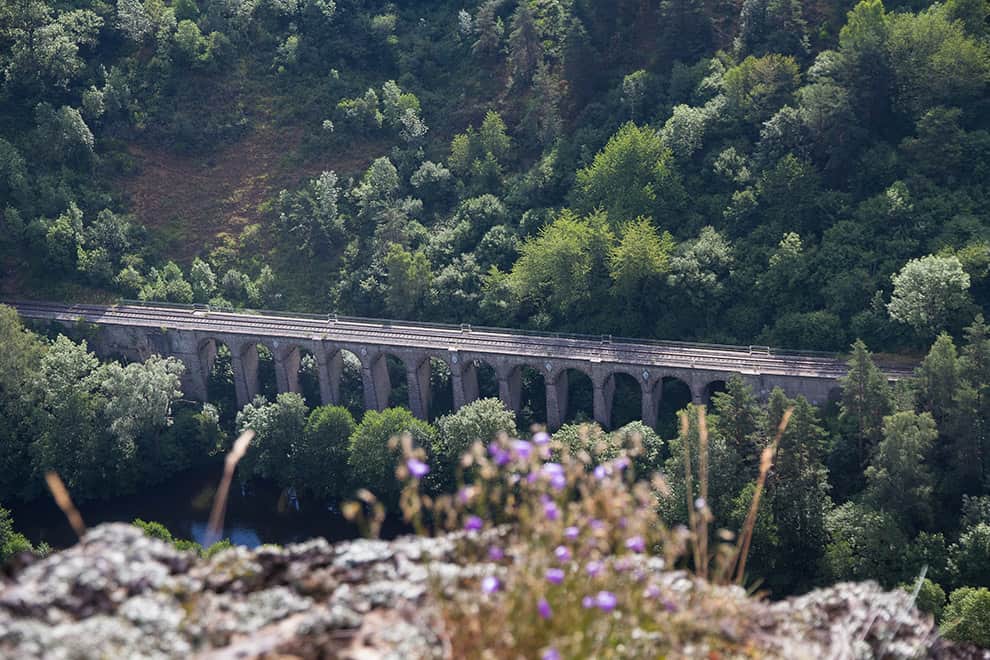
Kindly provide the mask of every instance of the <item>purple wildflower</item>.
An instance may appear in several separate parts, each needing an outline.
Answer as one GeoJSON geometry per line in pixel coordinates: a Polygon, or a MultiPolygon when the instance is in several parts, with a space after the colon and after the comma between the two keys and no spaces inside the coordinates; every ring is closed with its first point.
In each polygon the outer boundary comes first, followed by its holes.
{"type": "Polygon", "coordinates": [[[568,562],[571,558],[571,551],[566,547],[561,545],[554,549],[554,554],[558,561],[563,562],[568,562]]]}
{"type": "Polygon", "coordinates": [[[552,610],[549,604],[545,598],[540,598],[537,605],[537,609],[539,614],[542,619],[547,619],[551,618],[552,614],[552,610]]]}
{"type": "Polygon", "coordinates": [[[550,583],[555,584],[560,584],[564,581],[565,573],[562,569],[557,568],[550,568],[545,572],[545,577],[550,583]]]}
{"type": "Polygon", "coordinates": [[[558,520],[560,515],[559,509],[556,504],[556,503],[551,500],[544,502],[543,506],[544,510],[544,514],[547,520],[554,521],[558,520]]]}
{"type": "Polygon", "coordinates": [[[617,469],[621,471],[624,470],[630,466],[630,461],[627,457],[623,456],[615,460],[614,464],[617,469]]]}
{"type": "Polygon", "coordinates": [[[464,524],[464,529],[468,531],[478,531],[482,529],[484,525],[483,520],[479,517],[475,515],[470,515],[472,516],[468,516],[464,524]]]}
{"type": "Polygon", "coordinates": [[[603,465],[599,465],[594,468],[593,474],[596,479],[600,481],[605,479],[608,475],[608,469],[603,465]]]}
{"type": "Polygon", "coordinates": [[[474,493],[473,487],[464,487],[459,490],[457,496],[459,503],[464,504],[468,504],[473,497],[474,493]]]}
{"type": "Polygon", "coordinates": [[[493,455],[493,459],[496,465],[500,467],[504,466],[510,462],[511,458],[508,452],[505,451],[500,448],[497,448],[493,455]]]}
{"type": "Polygon", "coordinates": [[[644,591],[644,597],[648,599],[657,599],[661,594],[661,590],[656,584],[650,583],[644,591]]]}
{"type": "Polygon", "coordinates": [[[580,531],[578,527],[574,526],[570,526],[564,529],[564,537],[569,540],[575,540],[579,537],[580,531]]]}
{"type": "Polygon", "coordinates": [[[504,551],[498,546],[491,546],[488,551],[488,558],[493,561],[499,561],[504,559],[505,555],[504,551]]]}
{"type": "Polygon", "coordinates": [[[406,461],[406,466],[413,477],[420,479],[430,472],[430,467],[425,463],[417,459],[411,458],[406,461]]]}
{"type": "Polygon", "coordinates": [[[532,454],[532,446],[529,442],[522,440],[517,440],[512,442],[514,456],[522,461],[528,461],[532,454]]]}
{"type": "Polygon", "coordinates": [[[625,547],[635,553],[643,553],[645,550],[645,543],[642,537],[637,535],[626,540],[625,547]]]}
{"type": "Polygon", "coordinates": [[[585,610],[594,607],[594,599],[589,595],[587,595],[582,598],[582,606],[585,610]]]}
{"type": "Polygon", "coordinates": [[[600,530],[604,528],[604,522],[598,519],[593,518],[589,520],[589,526],[594,530],[600,530]]]}
{"type": "Polygon", "coordinates": [[[602,590],[598,592],[598,593],[595,597],[595,605],[604,612],[610,612],[617,606],[617,597],[611,592],[602,590]]]}
{"type": "Polygon", "coordinates": [[[602,573],[604,566],[600,561],[592,560],[587,563],[585,569],[589,576],[596,577],[602,573]]]}
{"type": "Polygon", "coordinates": [[[555,490],[562,490],[566,487],[567,483],[566,476],[559,474],[553,475],[550,479],[550,483],[551,487],[555,490]]]}
{"type": "Polygon", "coordinates": [[[698,497],[694,503],[696,510],[701,510],[705,508],[706,502],[704,498],[698,497]]]}
{"type": "Polygon", "coordinates": [[[484,593],[488,594],[492,594],[500,590],[501,584],[498,578],[494,576],[487,576],[482,581],[481,586],[484,593]]]}
{"type": "Polygon", "coordinates": [[[679,608],[678,605],[673,601],[669,599],[663,599],[663,605],[666,611],[670,613],[678,612],[679,608]]]}
{"type": "Polygon", "coordinates": [[[547,445],[550,441],[550,436],[545,432],[538,432],[533,436],[532,440],[534,444],[539,445],[547,445]]]}
{"type": "Polygon", "coordinates": [[[551,477],[556,474],[563,475],[565,471],[563,467],[560,463],[552,462],[548,462],[543,464],[542,468],[543,473],[551,477]]]}
{"type": "Polygon", "coordinates": [[[541,660],[561,660],[561,655],[559,651],[554,647],[549,647],[541,656],[541,660]]]}

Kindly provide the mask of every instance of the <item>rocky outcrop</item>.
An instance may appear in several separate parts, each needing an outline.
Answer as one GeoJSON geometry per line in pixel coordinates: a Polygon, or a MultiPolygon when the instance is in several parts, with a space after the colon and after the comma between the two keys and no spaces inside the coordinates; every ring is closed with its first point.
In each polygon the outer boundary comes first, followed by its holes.
{"type": "MultiPolygon", "coordinates": [[[[478,578],[499,569],[491,565],[457,562],[457,538],[404,538],[394,541],[355,541],[332,546],[320,539],[284,548],[232,549],[205,561],[148,537],[130,525],[106,525],[91,530],[77,546],[21,569],[0,591],[0,658],[247,658],[251,657],[434,658],[452,657],[439,604],[456,590],[477,589],[478,578]]],[[[742,590],[712,587],[682,573],[670,572],[659,577],[682,599],[670,605],[685,612],[707,595],[737,601],[732,620],[717,622],[724,635],[737,637],[747,657],[816,658],[970,658],[990,655],[943,642],[930,618],[914,610],[906,593],[884,591],[872,584],[844,584],[779,603],[769,603],[746,597],[742,590]]],[[[684,649],[683,656],[704,656],[704,648],[684,649]]]]}

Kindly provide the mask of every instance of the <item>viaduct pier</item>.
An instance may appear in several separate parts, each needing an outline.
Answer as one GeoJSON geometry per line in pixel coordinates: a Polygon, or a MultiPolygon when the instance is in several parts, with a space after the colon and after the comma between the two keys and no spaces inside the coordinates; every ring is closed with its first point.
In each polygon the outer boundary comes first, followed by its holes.
{"type": "MultiPolygon", "coordinates": [[[[299,371],[301,356],[306,351],[315,357],[322,403],[339,404],[344,351],[352,353],[360,362],[365,409],[380,410],[389,406],[392,387],[385,358],[392,356],[403,363],[407,377],[409,406],[415,416],[426,419],[430,409],[430,361],[442,360],[450,370],[455,410],[479,397],[478,370],[487,363],[497,376],[499,398],[512,410],[520,410],[523,368],[539,370],[546,386],[547,426],[556,430],[567,417],[569,372],[583,372],[592,382],[594,419],[609,429],[617,378],[632,378],[639,384],[643,422],[655,427],[665,379],[679,379],[689,388],[694,402],[704,402],[715,388],[737,373],[763,397],[778,386],[791,396],[802,395],[817,404],[837,395],[838,381],[848,370],[840,356],[769,349],[615,338],[519,332],[514,330],[275,312],[226,312],[202,306],[180,306],[161,303],[128,303],[104,305],[19,301],[9,303],[27,321],[96,325],[97,331],[89,346],[99,355],[141,360],[155,354],[176,357],[184,363],[183,392],[191,399],[207,401],[207,381],[221,343],[230,350],[238,406],[243,406],[259,392],[258,346],[266,346],[273,355],[279,392],[300,392],[299,371]]],[[[886,370],[892,380],[910,375],[910,369],[886,370]]]]}

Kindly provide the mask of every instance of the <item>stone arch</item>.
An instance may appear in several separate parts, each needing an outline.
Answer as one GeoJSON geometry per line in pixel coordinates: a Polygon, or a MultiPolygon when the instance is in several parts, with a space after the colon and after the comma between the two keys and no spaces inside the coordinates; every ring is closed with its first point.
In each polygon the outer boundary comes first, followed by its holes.
{"type": "Polygon", "coordinates": [[[198,347],[199,359],[205,381],[206,399],[217,407],[220,413],[221,420],[226,424],[232,424],[239,408],[233,361],[233,353],[230,344],[220,339],[211,337],[201,341],[198,347]]]}
{"type": "Polygon", "coordinates": [[[473,370],[475,379],[477,386],[475,391],[465,393],[472,396],[466,396],[466,404],[476,399],[499,398],[499,379],[497,371],[494,365],[487,361],[480,358],[474,358],[469,361],[469,369],[473,370]]]}
{"type": "Polygon", "coordinates": [[[355,352],[346,348],[338,348],[328,358],[327,367],[329,371],[327,387],[329,391],[325,395],[325,401],[348,409],[356,419],[360,419],[366,409],[366,403],[362,378],[363,369],[361,360],[355,352]]]}
{"type": "Polygon", "coordinates": [[[724,379],[717,379],[709,381],[704,387],[703,390],[702,402],[707,406],[711,406],[714,395],[719,392],[723,392],[727,391],[727,381],[724,379]]]}
{"type": "MultiPolygon", "coordinates": [[[[273,342],[262,341],[253,346],[257,359],[255,372],[256,376],[256,394],[260,394],[269,401],[274,401],[279,391],[278,377],[276,372],[275,357],[278,346],[273,342]]],[[[248,345],[245,349],[245,355],[250,355],[252,347],[248,345]]]]}
{"type": "MultiPolygon", "coordinates": [[[[575,367],[566,367],[558,373],[557,378],[560,385],[556,390],[562,394],[558,394],[558,412],[559,418],[562,423],[577,421],[590,421],[595,419],[594,408],[595,387],[591,375],[583,369],[575,367]]],[[[548,406],[548,420],[554,417],[548,406]]],[[[548,387],[554,386],[548,383],[548,387]]]]}
{"type": "Polygon", "coordinates": [[[432,421],[443,415],[449,414],[455,410],[455,401],[453,377],[453,368],[446,360],[441,357],[430,356],[427,360],[429,372],[429,386],[425,403],[428,419],[432,421]]]}
{"type": "Polygon", "coordinates": [[[411,408],[410,401],[410,386],[407,375],[408,359],[396,353],[386,352],[385,357],[391,386],[386,407],[396,407],[411,408]]]}
{"type": "Polygon", "coordinates": [[[308,407],[312,409],[323,403],[320,380],[320,367],[316,353],[307,346],[298,346],[299,362],[295,376],[299,392],[303,397],[308,407]]]}
{"type": "Polygon", "coordinates": [[[536,367],[526,364],[502,364],[498,370],[499,386],[499,397],[505,406],[516,413],[520,428],[527,428],[533,424],[547,424],[547,381],[543,371],[536,367]]]}
{"type": "Polygon", "coordinates": [[[608,423],[603,425],[607,428],[612,429],[619,428],[631,422],[642,419],[642,407],[641,397],[643,393],[643,388],[634,376],[623,370],[611,372],[605,383],[603,392],[608,413],[608,423]]]}
{"type": "Polygon", "coordinates": [[[661,389],[657,419],[657,430],[664,437],[674,437],[678,434],[679,422],[677,416],[678,412],[693,402],[693,397],[690,385],[685,381],[675,376],[664,376],[657,386],[661,389]]]}

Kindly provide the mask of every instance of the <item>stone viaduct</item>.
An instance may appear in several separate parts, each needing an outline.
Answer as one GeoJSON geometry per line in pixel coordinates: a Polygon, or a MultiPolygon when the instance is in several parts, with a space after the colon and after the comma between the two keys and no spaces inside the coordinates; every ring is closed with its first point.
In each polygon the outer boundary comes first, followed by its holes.
{"type": "MultiPolygon", "coordinates": [[[[392,387],[385,358],[391,354],[406,366],[409,405],[415,416],[426,419],[430,408],[430,359],[442,360],[450,369],[455,409],[479,398],[478,369],[483,363],[491,366],[497,376],[499,397],[511,410],[520,410],[523,368],[530,367],[542,373],[546,388],[547,425],[554,430],[567,418],[569,371],[587,374],[593,386],[594,419],[609,429],[617,378],[625,374],[640,385],[642,421],[655,427],[665,379],[674,378],[688,385],[694,402],[705,402],[713,387],[737,373],[764,396],[777,386],[792,396],[803,395],[814,403],[824,403],[837,392],[837,380],[847,371],[844,362],[837,357],[818,354],[773,351],[765,347],[736,347],[548,334],[538,335],[499,329],[307,315],[279,312],[221,312],[202,306],[177,306],[159,303],[98,305],[19,301],[11,303],[25,320],[67,324],[91,323],[98,328],[89,346],[100,355],[144,359],[154,354],[177,357],[186,365],[182,391],[191,399],[207,401],[207,382],[220,343],[230,349],[238,405],[243,406],[259,392],[258,345],[267,346],[274,358],[277,385],[279,392],[300,392],[299,369],[303,350],[316,357],[322,403],[340,403],[343,351],[350,351],[360,362],[365,409],[378,411],[389,406],[392,387]]],[[[907,375],[909,371],[887,371],[892,380],[907,375]]]]}

